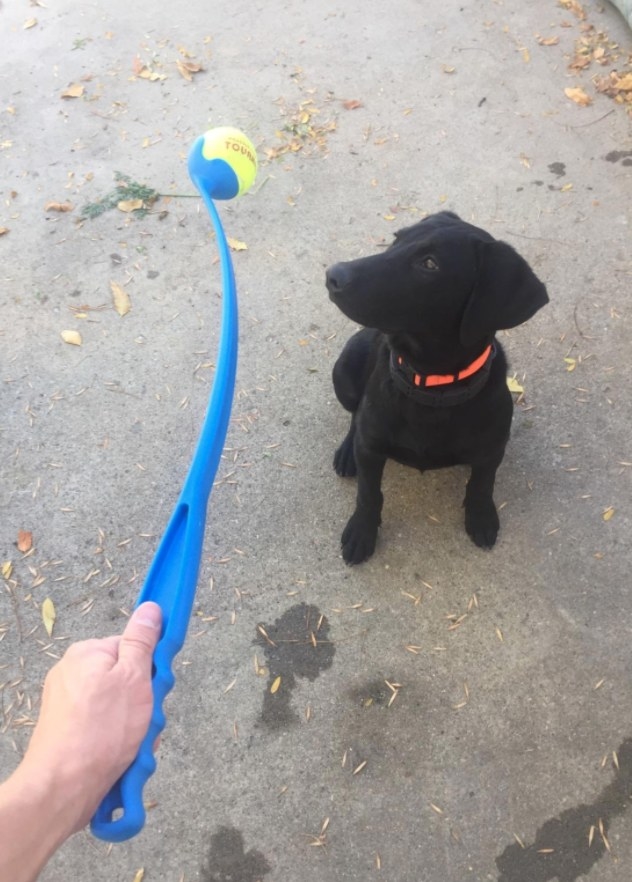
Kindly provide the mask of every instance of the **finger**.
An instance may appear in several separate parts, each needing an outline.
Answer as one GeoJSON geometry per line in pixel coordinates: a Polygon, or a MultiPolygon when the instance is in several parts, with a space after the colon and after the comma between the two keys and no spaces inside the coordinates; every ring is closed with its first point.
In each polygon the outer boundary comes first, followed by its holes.
{"type": "Polygon", "coordinates": [[[119,660],[140,668],[149,675],[151,669],[153,652],[160,636],[162,617],[161,608],[153,602],[147,602],[140,605],[131,616],[120,640],[119,647],[119,660]]]}

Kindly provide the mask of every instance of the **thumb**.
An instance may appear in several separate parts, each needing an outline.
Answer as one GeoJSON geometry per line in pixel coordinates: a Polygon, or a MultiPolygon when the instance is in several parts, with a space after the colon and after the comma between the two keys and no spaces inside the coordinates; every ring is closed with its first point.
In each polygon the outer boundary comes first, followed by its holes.
{"type": "Polygon", "coordinates": [[[156,603],[147,602],[140,605],[132,614],[120,639],[118,656],[120,660],[138,668],[149,675],[151,671],[153,652],[160,636],[162,617],[161,609],[156,603]]]}

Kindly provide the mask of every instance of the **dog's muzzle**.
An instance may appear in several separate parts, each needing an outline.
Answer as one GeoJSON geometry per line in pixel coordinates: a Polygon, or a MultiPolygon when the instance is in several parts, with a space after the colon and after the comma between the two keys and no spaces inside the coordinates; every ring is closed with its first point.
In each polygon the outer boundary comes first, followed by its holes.
{"type": "Polygon", "coordinates": [[[351,279],[351,275],[350,271],[345,263],[337,263],[328,268],[326,272],[326,286],[329,292],[330,298],[335,301],[342,293],[349,283],[351,279]]]}

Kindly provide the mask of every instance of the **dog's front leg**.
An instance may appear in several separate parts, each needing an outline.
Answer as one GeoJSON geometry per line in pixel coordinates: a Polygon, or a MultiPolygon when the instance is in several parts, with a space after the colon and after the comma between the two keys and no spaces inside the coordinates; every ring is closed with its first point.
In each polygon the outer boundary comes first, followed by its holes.
{"type": "Polygon", "coordinates": [[[477,546],[488,549],[494,546],[499,528],[499,520],[493,496],[496,471],[503,457],[502,452],[500,456],[486,462],[473,465],[470,478],[467,485],[464,503],[465,509],[465,526],[468,534],[477,546]]]}
{"type": "Polygon", "coordinates": [[[383,496],[380,488],[386,457],[360,448],[356,443],[355,456],[358,480],[356,507],[342,534],[341,541],[343,558],[347,564],[358,564],[368,559],[374,553],[378,529],[381,522],[381,513],[383,502],[383,496]]]}

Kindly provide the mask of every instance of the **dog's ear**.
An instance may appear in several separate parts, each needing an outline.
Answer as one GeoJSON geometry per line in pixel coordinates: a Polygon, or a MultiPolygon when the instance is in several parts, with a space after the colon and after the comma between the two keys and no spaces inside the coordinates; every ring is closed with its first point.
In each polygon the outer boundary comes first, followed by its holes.
{"type": "Polygon", "coordinates": [[[465,345],[470,345],[498,330],[515,327],[528,320],[549,301],[545,286],[536,276],[524,259],[507,243],[495,240],[490,242],[476,242],[478,264],[475,284],[463,314],[460,330],[460,340],[465,345]]]}

